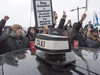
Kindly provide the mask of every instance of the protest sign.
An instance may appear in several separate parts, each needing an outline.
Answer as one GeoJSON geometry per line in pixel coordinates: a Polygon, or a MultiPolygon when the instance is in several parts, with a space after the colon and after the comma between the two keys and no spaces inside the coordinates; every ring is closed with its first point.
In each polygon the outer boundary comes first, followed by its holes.
{"type": "Polygon", "coordinates": [[[52,4],[51,0],[33,0],[33,4],[34,8],[35,20],[37,26],[38,24],[38,27],[42,27],[46,25],[48,26],[52,26],[53,24],[53,15],[52,8],[52,4]]]}

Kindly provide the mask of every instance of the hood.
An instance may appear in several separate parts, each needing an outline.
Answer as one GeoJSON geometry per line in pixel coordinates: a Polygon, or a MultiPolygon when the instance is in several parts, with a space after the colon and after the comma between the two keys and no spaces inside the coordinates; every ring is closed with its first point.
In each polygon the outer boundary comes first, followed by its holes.
{"type": "Polygon", "coordinates": [[[89,38],[93,40],[96,40],[96,38],[92,35],[89,33],[87,34],[87,38],[89,38]]]}
{"type": "Polygon", "coordinates": [[[34,29],[35,32],[35,27],[29,27],[27,31],[27,34],[29,34],[31,29],[34,29]]]}
{"type": "Polygon", "coordinates": [[[11,26],[5,26],[4,28],[4,32],[6,32],[7,28],[11,28],[11,26]]]}

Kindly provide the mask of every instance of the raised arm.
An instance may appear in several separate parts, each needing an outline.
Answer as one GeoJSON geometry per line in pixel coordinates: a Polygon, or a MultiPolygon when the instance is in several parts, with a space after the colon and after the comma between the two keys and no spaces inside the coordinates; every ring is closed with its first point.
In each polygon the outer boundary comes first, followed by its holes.
{"type": "Polygon", "coordinates": [[[4,16],[4,17],[0,22],[0,37],[1,35],[2,30],[5,25],[6,21],[10,18],[8,16],[4,16]]]}

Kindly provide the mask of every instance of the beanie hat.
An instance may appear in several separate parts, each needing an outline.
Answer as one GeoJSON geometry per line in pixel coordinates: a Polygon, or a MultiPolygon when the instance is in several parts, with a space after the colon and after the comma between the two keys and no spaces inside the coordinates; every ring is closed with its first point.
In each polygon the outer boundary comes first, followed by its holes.
{"type": "Polygon", "coordinates": [[[18,28],[22,28],[22,26],[18,24],[14,24],[12,27],[12,29],[15,33],[18,28]]]}

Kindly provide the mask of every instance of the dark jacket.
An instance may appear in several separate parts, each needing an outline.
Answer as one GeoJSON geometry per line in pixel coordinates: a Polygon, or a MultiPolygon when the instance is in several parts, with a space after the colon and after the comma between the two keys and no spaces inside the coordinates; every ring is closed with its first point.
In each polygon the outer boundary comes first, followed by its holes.
{"type": "Polygon", "coordinates": [[[87,47],[93,48],[97,48],[98,49],[99,48],[100,50],[100,42],[96,39],[98,38],[94,38],[91,34],[88,34],[87,37],[86,41],[87,45],[87,47]]]}
{"type": "Polygon", "coordinates": [[[6,21],[3,20],[3,18],[0,22],[0,35],[1,37],[3,27],[5,26],[6,21]]]}
{"type": "Polygon", "coordinates": [[[5,43],[9,36],[5,33],[2,35],[1,34],[0,41],[0,55],[5,53],[4,47],[4,43],[5,43]]]}
{"type": "Polygon", "coordinates": [[[0,36],[0,54],[4,54],[5,52],[4,48],[4,44],[9,37],[12,29],[11,28],[7,28],[5,32],[0,36]]]}
{"type": "Polygon", "coordinates": [[[87,46],[86,41],[86,39],[84,35],[85,34],[81,35],[80,31],[78,34],[79,46],[82,47],[86,47],[87,46]]]}
{"type": "Polygon", "coordinates": [[[15,35],[13,31],[12,30],[10,37],[9,37],[4,45],[5,51],[8,52],[14,51],[19,49],[28,48],[30,47],[29,41],[27,37],[23,36],[17,37],[13,36],[15,35]]]}
{"type": "Polygon", "coordinates": [[[73,40],[78,40],[78,34],[79,30],[82,25],[80,22],[76,23],[78,22],[74,23],[72,28],[68,34],[69,37],[71,41],[72,44],[73,42],[73,40]]]}
{"type": "Polygon", "coordinates": [[[61,19],[59,24],[58,29],[63,29],[65,21],[65,19],[61,19]]]}
{"type": "Polygon", "coordinates": [[[67,28],[66,32],[67,30],[67,34],[68,32],[72,27],[71,22],[70,23],[69,27],[68,24],[66,28],[67,28]]]}

